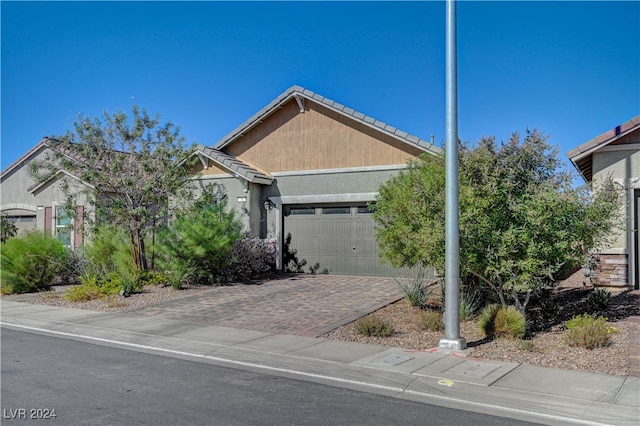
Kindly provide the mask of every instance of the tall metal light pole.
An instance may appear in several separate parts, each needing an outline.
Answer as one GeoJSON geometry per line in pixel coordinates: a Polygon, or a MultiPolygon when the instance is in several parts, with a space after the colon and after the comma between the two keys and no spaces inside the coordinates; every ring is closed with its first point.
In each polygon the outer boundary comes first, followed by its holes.
{"type": "Polygon", "coordinates": [[[446,207],[445,252],[445,312],[444,316],[445,330],[445,337],[439,341],[439,348],[443,350],[459,350],[467,348],[465,339],[460,337],[459,304],[459,279],[460,275],[459,258],[459,230],[458,165],[458,127],[457,94],[457,50],[456,27],[456,0],[447,0],[446,5],[446,145],[446,207]]]}

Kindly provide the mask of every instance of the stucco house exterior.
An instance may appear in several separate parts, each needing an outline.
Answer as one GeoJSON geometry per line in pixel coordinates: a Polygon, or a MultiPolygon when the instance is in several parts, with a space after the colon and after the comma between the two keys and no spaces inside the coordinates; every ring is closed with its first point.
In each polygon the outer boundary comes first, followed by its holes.
{"type": "Polygon", "coordinates": [[[29,175],[29,164],[33,161],[52,161],[53,153],[45,138],[16,161],[0,173],[0,214],[4,215],[17,226],[19,233],[31,230],[40,230],[56,237],[66,246],[73,248],[82,246],[84,241],[82,229],[82,221],[86,214],[90,214],[89,204],[82,190],[86,187],[86,183],[80,181],[77,177],[62,169],[45,182],[38,183],[29,175]],[[75,209],[77,214],[70,214],[65,209],[67,198],[63,189],[63,185],[69,185],[71,192],[78,194],[75,199],[75,209]]]}
{"type": "Polygon", "coordinates": [[[604,133],[568,152],[568,156],[586,182],[593,182],[595,186],[603,179],[610,178],[625,192],[620,209],[625,218],[624,225],[614,236],[615,240],[610,246],[600,250],[596,254],[600,261],[596,284],[614,287],[626,287],[639,289],[640,268],[639,251],[640,189],[640,116],[636,116],[628,121],[604,133]]]}
{"type": "Polygon", "coordinates": [[[199,158],[194,169],[199,184],[216,183],[224,186],[229,206],[237,210],[247,230],[256,237],[276,240],[277,266],[283,268],[283,256],[288,235],[290,239],[289,252],[296,251],[298,259],[306,261],[305,272],[311,267],[320,272],[375,276],[394,276],[398,272],[380,260],[374,234],[374,223],[368,204],[375,200],[379,186],[406,166],[407,161],[424,153],[437,154],[442,149],[426,141],[299,86],[292,86],[219,141],[214,147],[198,146],[191,155],[199,158]]]}

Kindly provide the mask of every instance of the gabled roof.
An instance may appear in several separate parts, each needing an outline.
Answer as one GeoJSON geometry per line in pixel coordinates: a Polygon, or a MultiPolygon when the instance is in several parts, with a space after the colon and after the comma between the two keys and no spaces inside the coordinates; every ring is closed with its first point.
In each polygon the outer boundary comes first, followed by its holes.
{"type": "Polygon", "coordinates": [[[38,182],[29,187],[27,190],[28,193],[35,193],[41,188],[45,186],[50,182],[57,179],[62,176],[67,176],[91,188],[94,188],[94,186],[82,180],[76,176],[63,169],[60,169],[45,180],[41,182],[38,182]]]}
{"type": "MultiPolygon", "coordinates": [[[[274,179],[273,177],[255,168],[250,166],[233,156],[225,153],[217,149],[203,146],[204,145],[196,145],[195,150],[190,156],[197,155],[202,158],[203,156],[211,160],[215,163],[230,171],[234,174],[244,179],[249,182],[270,185],[274,179]]],[[[206,166],[206,163],[202,164],[206,166]]]]}
{"type": "Polygon", "coordinates": [[[616,127],[582,144],[576,148],[568,152],[567,155],[571,161],[587,182],[591,181],[593,176],[592,163],[592,154],[603,147],[614,143],[634,131],[640,128],[640,115],[639,115],[616,127]]]}
{"type": "Polygon", "coordinates": [[[256,126],[290,100],[295,99],[302,113],[304,110],[304,102],[307,101],[316,103],[376,130],[380,131],[393,137],[404,143],[411,145],[425,152],[429,152],[436,154],[440,153],[442,149],[416,136],[407,133],[383,122],[347,107],[332,100],[302,87],[295,85],[288,89],[242,124],[235,129],[215,144],[215,149],[222,150],[256,126]]]}
{"type": "Polygon", "coordinates": [[[48,139],[45,137],[32,148],[2,171],[0,175],[0,180],[11,173],[16,169],[23,166],[27,161],[42,150],[48,147],[47,143],[48,139]]]}

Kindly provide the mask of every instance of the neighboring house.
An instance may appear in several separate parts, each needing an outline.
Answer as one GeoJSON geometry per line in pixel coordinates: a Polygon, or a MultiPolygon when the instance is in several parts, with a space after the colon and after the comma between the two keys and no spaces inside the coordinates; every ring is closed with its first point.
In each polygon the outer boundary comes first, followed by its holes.
{"type": "Polygon", "coordinates": [[[198,146],[192,155],[199,158],[193,173],[199,173],[199,183],[215,182],[224,186],[229,205],[238,211],[246,229],[256,237],[274,239],[277,243],[277,267],[282,269],[287,235],[291,235],[289,252],[296,252],[298,259],[307,261],[306,272],[311,267],[321,272],[378,276],[396,275],[396,270],[380,261],[374,234],[374,223],[368,205],[375,200],[379,186],[406,166],[407,161],[424,153],[437,154],[441,149],[428,142],[301,87],[293,86],[287,90],[216,144],[214,148],[198,146]]]}
{"type": "Polygon", "coordinates": [[[610,178],[625,192],[621,209],[626,218],[624,227],[615,235],[615,241],[609,246],[597,253],[600,260],[597,284],[616,287],[632,287],[639,290],[640,267],[639,253],[640,185],[640,115],[630,120],[568,152],[567,155],[585,180],[596,185],[599,180],[610,178]]]}
{"type": "Polygon", "coordinates": [[[83,245],[82,220],[85,215],[88,203],[82,189],[87,186],[76,177],[64,170],[60,170],[47,181],[38,183],[29,175],[29,164],[33,161],[51,161],[54,157],[45,137],[44,139],[0,173],[0,213],[6,217],[17,226],[19,234],[30,230],[40,230],[56,237],[66,246],[74,248],[83,245]],[[72,193],[78,193],[75,200],[77,214],[71,214],[65,210],[67,196],[63,190],[63,185],[69,185],[72,193]]]}

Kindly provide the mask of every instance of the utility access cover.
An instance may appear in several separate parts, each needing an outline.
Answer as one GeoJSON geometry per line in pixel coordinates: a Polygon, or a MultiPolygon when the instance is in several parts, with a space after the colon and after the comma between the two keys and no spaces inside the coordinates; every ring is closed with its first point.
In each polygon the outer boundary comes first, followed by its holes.
{"type": "Polygon", "coordinates": [[[414,359],[414,357],[406,354],[391,353],[379,358],[372,361],[372,363],[376,363],[385,365],[394,366],[400,365],[404,362],[414,359]]]}

